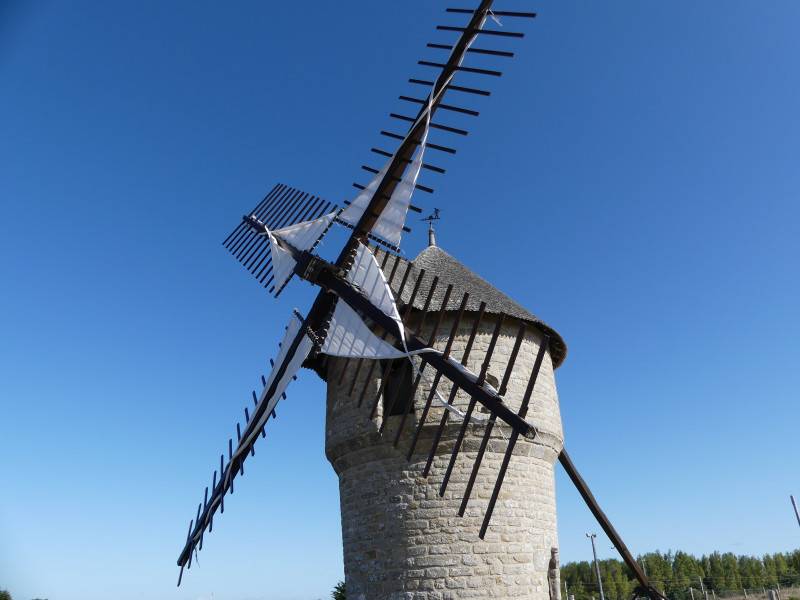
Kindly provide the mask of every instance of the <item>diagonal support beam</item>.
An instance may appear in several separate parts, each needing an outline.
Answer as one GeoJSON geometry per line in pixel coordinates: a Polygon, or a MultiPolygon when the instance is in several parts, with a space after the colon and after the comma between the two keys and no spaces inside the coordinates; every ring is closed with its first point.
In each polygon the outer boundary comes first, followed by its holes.
{"type": "Polygon", "coordinates": [[[665,596],[656,590],[628,549],[604,512],[603,512],[588,486],[576,469],[565,449],[562,450],[559,456],[559,461],[576,487],[592,513],[621,556],[623,560],[631,570],[638,581],[646,590],[650,600],[668,600],[665,596]]]}

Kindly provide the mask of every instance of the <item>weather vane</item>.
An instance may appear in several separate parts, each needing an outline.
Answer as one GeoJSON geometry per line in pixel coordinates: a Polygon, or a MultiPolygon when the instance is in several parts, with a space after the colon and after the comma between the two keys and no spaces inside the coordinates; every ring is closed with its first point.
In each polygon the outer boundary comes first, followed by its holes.
{"type": "Polygon", "coordinates": [[[439,216],[440,210],[439,208],[434,208],[434,213],[420,220],[422,221],[427,221],[429,225],[428,233],[429,239],[429,246],[436,246],[434,232],[433,221],[438,220],[442,217],[439,216]]]}
{"type": "Polygon", "coordinates": [[[429,222],[429,224],[432,228],[433,222],[433,221],[438,220],[442,217],[439,216],[441,209],[437,208],[434,208],[434,213],[424,218],[420,219],[421,221],[425,221],[429,222]]]}

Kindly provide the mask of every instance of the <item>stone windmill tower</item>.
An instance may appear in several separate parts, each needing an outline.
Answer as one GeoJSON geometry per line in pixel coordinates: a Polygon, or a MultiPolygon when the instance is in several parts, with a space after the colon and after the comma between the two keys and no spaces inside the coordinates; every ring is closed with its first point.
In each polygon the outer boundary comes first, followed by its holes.
{"type": "MultiPolygon", "coordinates": [[[[328,385],[327,402],[326,455],[339,476],[347,598],[470,598],[481,596],[551,600],[559,597],[554,466],[564,445],[553,370],[563,361],[566,349],[560,335],[437,246],[431,245],[411,262],[412,277],[425,273],[412,305],[408,289],[400,303],[408,310],[408,322],[418,323],[423,309],[431,315],[421,327],[422,338],[429,338],[440,314],[444,315],[433,345],[444,351],[460,307],[455,299],[469,293],[466,311],[475,314],[483,301],[486,307],[465,365],[478,374],[492,347],[486,380],[496,388],[503,386],[505,402],[518,411],[545,332],[551,337],[530,402],[530,412],[536,415],[537,437],[517,443],[488,531],[482,540],[478,536],[511,430],[503,424],[494,426],[463,517],[458,516],[487,425],[479,422],[467,426],[445,493],[440,496],[441,486],[463,426],[463,418],[446,412],[442,406],[432,406],[412,453],[413,426],[396,436],[401,420],[419,421],[431,388],[422,381],[415,388],[411,370],[398,365],[383,365],[383,369],[360,368],[357,361],[328,360],[324,373],[328,385]],[[428,307],[423,305],[435,277],[440,290],[454,286],[442,313],[443,293],[436,294],[428,307]],[[423,478],[443,415],[449,414],[431,463],[429,479],[423,478]],[[360,399],[379,398],[373,420],[363,418],[371,406],[360,399]],[[512,375],[502,382],[512,354],[516,363],[512,375]],[[501,315],[504,319],[495,342],[491,341],[501,315]],[[517,338],[522,323],[529,325],[522,339],[517,338]],[[383,436],[378,430],[389,412],[383,436]]],[[[399,273],[409,266],[406,260],[390,254],[383,268],[388,280],[394,272],[393,291],[399,292],[399,273]]],[[[471,334],[472,322],[458,326],[451,352],[456,358],[463,356],[471,334]]],[[[469,397],[457,394],[454,405],[464,413],[469,409],[469,397]]],[[[450,394],[451,386],[444,386],[445,396],[450,394]]]]}
{"type": "Polygon", "coordinates": [[[553,373],[566,355],[566,346],[555,331],[433,244],[410,263],[398,254],[408,210],[421,211],[409,203],[414,190],[434,191],[416,181],[423,170],[444,174],[444,169],[427,162],[429,151],[454,154],[454,148],[427,140],[432,130],[463,137],[467,130],[438,121],[441,113],[477,116],[476,110],[443,102],[446,92],[469,97],[489,96],[485,89],[455,82],[460,73],[492,78],[502,74],[483,63],[466,67],[467,57],[510,58],[512,51],[484,46],[486,39],[519,39],[523,34],[500,27],[499,18],[528,19],[535,14],[493,10],[493,0],[481,0],[475,9],[449,8],[462,22],[436,27],[457,39],[428,45],[440,58],[418,63],[437,70],[429,79],[409,79],[423,97],[399,97],[419,108],[417,113],[389,115],[409,127],[404,134],[381,131],[397,148],[371,148],[373,155],[389,158],[381,168],[361,167],[374,176],[343,209],[280,183],[244,218],[223,244],[263,286],[278,295],[295,275],[320,288],[305,316],[294,310],[268,378],[262,376],[262,391],[244,411],[244,426],[236,425],[236,442],[231,438],[189,528],[177,565],[188,568],[244,467],[291,381],[303,365],[314,368],[328,383],[326,454],[340,478],[347,595],[355,599],[526,598],[557,600],[559,592],[553,465],[558,459],[651,600],[663,598],[651,585],[601,510],[565,452],[553,373]],[[351,234],[335,258],[324,258],[314,251],[333,224],[348,228],[351,234]],[[368,245],[374,240],[390,250],[368,245]]]}

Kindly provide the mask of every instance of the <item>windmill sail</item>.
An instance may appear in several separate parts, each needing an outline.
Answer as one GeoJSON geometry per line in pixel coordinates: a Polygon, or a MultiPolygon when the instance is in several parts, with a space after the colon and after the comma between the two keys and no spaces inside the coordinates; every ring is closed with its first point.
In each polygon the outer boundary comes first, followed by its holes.
{"type": "Polygon", "coordinates": [[[374,255],[362,244],[358,244],[350,268],[347,273],[346,278],[356,289],[364,293],[371,303],[384,313],[388,317],[394,320],[401,331],[402,324],[397,307],[396,300],[383,272],[375,259],[374,255]]]}
{"type": "Polygon", "coordinates": [[[296,247],[312,251],[328,230],[338,207],[326,201],[282,184],[277,184],[265,198],[251,211],[225,240],[223,244],[264,287],[280,291],[290,277],[295,265],[287,256],[287,252],[275,251],[281,246],[268,233],[279,234],[296,247]]]}
{"type": "Polygon", "coordinates": [[[326,355],[341,357],[352,357],[376,360],[381,359],[396,359],[406,357],[405,353],[383,340],[373,333],[360,316],[345,301],[338,301],[326,332],[325,341],[319,350],[326,355]]]}
{"type": "Polygon", "coordinates": [[[270,416],[275,416],[275,408],[281,397],[285,397],[285,391],[313,346],[313,341],[302,332],[303,326],[299,318],[293,315],[288,326],[275,363],[267,380],[261,379],[265,386],[259,398],[253,393],[255,405],[252,417],[245,408],[246,422],[244,434],[237,423],[238,442],[234,450],[230,439],[228,461],[224,463],[224,457],[220,457],[219,480],[215,471],[209,499],[207,487],[203,504],[198,506],[197,516],[190,528],[186,543],[178,561],[181,568],[181,577],[185,566],[191,566],[192,554],[195,548],[201,548],[205,530],[213,528],[213,518],[218,508],[224,513],[224,497],[230,489],[232,493],[234,478],[239,474],[243,474],[244,461],[249,453],[254,453],[254,444],[259,434],[264,435],[264,428],[270,416]],[[298,344],[294,346],[296,339],[298,344]]]}
{"type": "Polygon", "coordinates": [[[253,443],[290,383],[313,347],[313,341],[301,331],[303,325],[297,317],[293,316],[288,327],[276,359],[276,364],[273,368],[266,382],[252,419],[246,430],[232,459],[236,459],[246,453],[253,443]],[[300,342],[292,354],[288,353],[292,343],[299,336],[300,342]],[[286,364],[286,368],[281,374],[276,366],[286,364]]]}
{"type": "Polygon", "coordinates": [[[267,230],[265,234],[269,237],[274,269],[274,287],[278,289],[276,296],[280,293],[294,273],[296,266],[296,261],[293,257],[291,252],[285,249],[285,245],[280,244],[279,239],[288,244],[294,249],[309,252],[313,251],[330,228],[336,216],[334,211],[312,221],[307,221],[272,231],[267,230]]]}
{"type": "Polygon", "coordinates": [[[273,232],[267,231],[265,233],[268,238],[272,262],[274,286],[281,290],[285,286],[294,273],[296,262],[289,251],[282,246],[273,232]]]}
{"type": "MultiPolygon", "coordinates": [[[[431,97],[424,115],[425,127],[421,140],[408,169],[406,169],[380,216],[372,229],[371,234],[388,242],[391,246],[399,247],[408,210],[410,206],[410,200],[415,188],[418,176],[423,164],[422,160],[429,131],[432,102],[431,97]]],[[[392,157],[370,183],[347,208],[343,210],[339,217],[343,221],[350,225],[355,226],[359,221],[378,187],[385,177],[395,157],[392,157]]]]}

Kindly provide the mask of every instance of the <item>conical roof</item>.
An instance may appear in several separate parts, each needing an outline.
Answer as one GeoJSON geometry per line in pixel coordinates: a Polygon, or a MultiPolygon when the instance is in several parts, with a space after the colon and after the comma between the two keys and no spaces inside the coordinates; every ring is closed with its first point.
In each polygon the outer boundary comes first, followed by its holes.
{"type": "MultiPolygon", "coordinates": [[[[550,346],[554,367],[558,367],[566,356],[567,348],[561,336],[552,328],[439,247],[432,245],[424,249],[411,263],[409,281],[416,281],[420,271],[425,270],[426,275],[414,300],[414,308],[422,310],[434,277],[439,277],[428,311],[440,310],[447,287],[452,283],[453,289],[446,309],[454,311],[459,309],[464,293],[470,294],[467,306],[468,311],[477,312],[481,302],[486,302],[486,312],[497,314],[502,313],[532,324],[551,337],[550,346]]],[[[396,296],[409,261],[379,247],[376,251],[376,257],[384,272],[396,296]],[[393,271],[395,276],[391,277],[393,271]]],[[[406,285],[397,301],[400,306],[408,305],[413,291],[413,286],[406,285]]]]}

